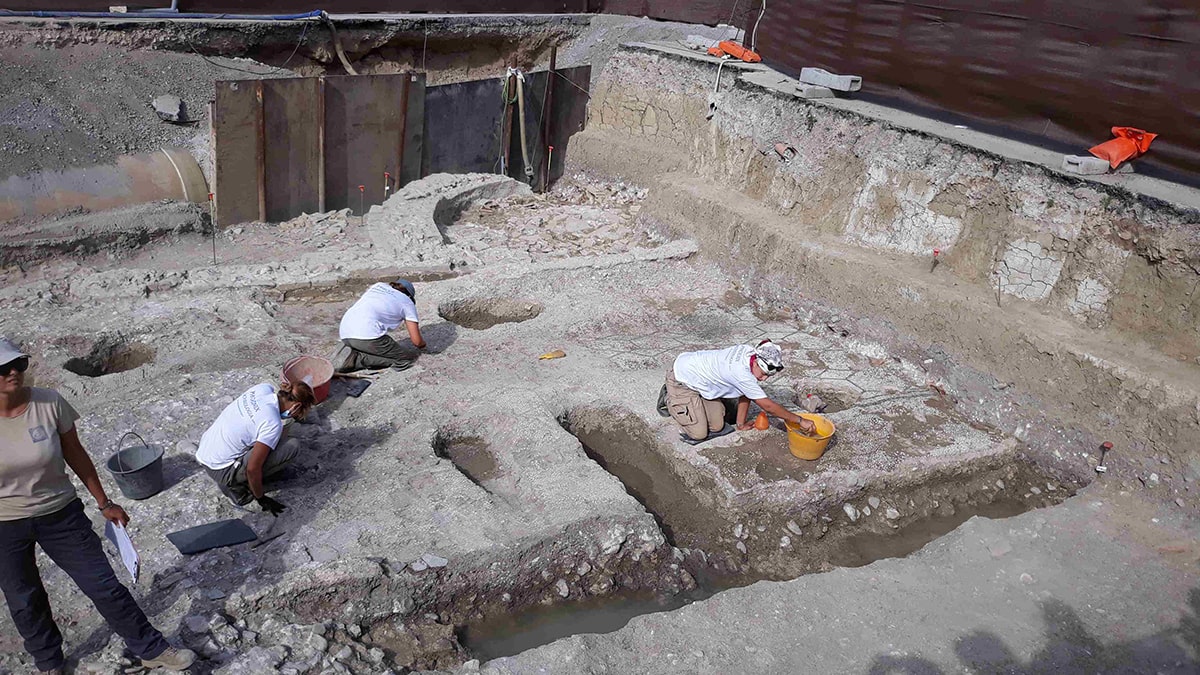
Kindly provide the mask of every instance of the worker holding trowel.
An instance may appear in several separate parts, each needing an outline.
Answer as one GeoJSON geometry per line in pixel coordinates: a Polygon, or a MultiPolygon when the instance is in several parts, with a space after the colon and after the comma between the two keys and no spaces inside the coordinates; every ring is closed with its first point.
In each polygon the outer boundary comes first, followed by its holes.
{"type": "Polygon", "coordinates": [[[277,390],[267,383],[256,384],[228,405],[203,435],[195,452],[196,458],[226,497],[236,505],[242,506],[255,499],[264,511],[278,516],[286,507],[265,494],[263,479],[280,471],[299,454],[300,445],[295,439],[283,440],[285,419],[303,420],[316,401],[312,388],[305,382],[284,382],[277,390]]]}
{"type": "Polygon", "coordinates": [[[677,422],[685,430],[680,439],[693,444],[730,433],[735,429],[726,423],[724,399],[736,399],[736,429],[747,430],[753,426],[747,420],[749,405],[752,401],[766,413],[797,425],[807,434],[815,430],[813,422],[796,415],[766,396],[760,384],[769,377],[783,370],[783,353],[781,348],[770,340],[764,340],[755,347],[739,345],[723,349],[680,353],[666,375],[666,382],[660,395],[659,408],[677,422]]]}
{"type": "Polygon", "coordinates": [[[338,369],[342,374],[365,369],[384,369],[405,370],[411,366],[414,359],[388,332],[404,324],[414,348],[423,349],[427,346],[421,334],[415,302],[415,289],[412,283],[403,278],[390,283],[374,283],[344,314],[339,327],[339,337],[350,353],[338,369]]]}

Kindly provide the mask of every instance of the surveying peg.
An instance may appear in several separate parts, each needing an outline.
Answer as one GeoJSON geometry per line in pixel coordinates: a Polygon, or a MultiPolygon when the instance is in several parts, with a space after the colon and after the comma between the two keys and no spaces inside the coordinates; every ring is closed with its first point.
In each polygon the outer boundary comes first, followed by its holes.
{"type": "Polygon", "coordinates": [[[1101,453],[1099,462],[1095,469],[1096,473],[1106,473],[1107,469],[1105,462],[1106,453],[1112,449],[1113,445],[1111,442],[1105,441],[1100,448],[1101,453]]]}

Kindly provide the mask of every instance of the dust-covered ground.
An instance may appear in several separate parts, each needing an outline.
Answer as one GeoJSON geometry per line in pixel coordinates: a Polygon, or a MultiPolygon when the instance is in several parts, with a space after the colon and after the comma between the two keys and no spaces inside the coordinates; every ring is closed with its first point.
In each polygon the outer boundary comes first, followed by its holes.
{"type": "MultiPolygon", "coordinates": [[[[1053,448],[1030,447],[970,417],[924,367],[812,316],[762,307],[686,240],[672,239],[639,217],[644,191],[576,175],[542,196],[507,178],[437,175],[410,185],[360,219],[340,211],[230,230],[218,238],[216,266],[206,232],[175,232],[137,246],[6,272],[3,331],[33,350],[35,384],[56,387],[81,410],[80,435],[116,495],[103,464],[129,430],[164,451],[165,491],[147,500],[126,503],[145,570],[135,592],[161,629],[205,656],[195,672],[380,672],[389,668],[454,668],[472,655],[456,636],[463,628],[550,603],[623,602],[628,593],[676,594],[781,579],[906,553],[976,513],[1056,505],[1088,480],[1050,461],[1053,448]],[[291,425],[304,454],[270,489],[289,508],[279,520],[226,503],[180,442],[198,437],[226,404],[254,383],[277,381],[282,364],[297,354],[332,355],[339,316],[368,283],[397,276],[417,279],[419,312],[430,348],[409,371],[378,373],[361,397],[350,398],[341,379],[308,423],[291,425]],[[737,433],[697,446],[683,444],[674,423],[657,415],[654,403],[665,372],[678,352],[753,342],[768,336],[785,346],[790,368],[769,383],[769,394],[789,406],[817,392],[838,429],[834,443],[817,463],[792,458],[783,429],[737,433]],[[261,541],[184,557],[164,538],[168,532],[226,518],[242,519],[261,541]],[[562,359],[538,360],[553,349],[567,353],[562,359]],[[451,223],[435,220],[442,213],[462,214],[451,223]]],[[[43,571],[73,656],[90,672],[114,672],[122,662],[121,647],[62,573],[43,560],[43,571]]],[[[19,669],[25,657],[7,628],[5,667],[19,669]]]]}

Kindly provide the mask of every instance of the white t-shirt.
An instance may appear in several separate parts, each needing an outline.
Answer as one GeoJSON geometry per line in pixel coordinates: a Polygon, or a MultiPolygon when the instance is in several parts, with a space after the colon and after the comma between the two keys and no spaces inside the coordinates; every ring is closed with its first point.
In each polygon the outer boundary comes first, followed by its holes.
{"type": "Polygon", "coordinates": [[[197,460],[206,467],[216,470],[227,468],[251,450],[255,442],[260,442],[274,450],[282,434],[283,424],[275,390],[270,384],[262,383],[252,387],[227,406],[203,435],[196,453],[197,460]]]}
{"type": "Polygon", "coordinates": [[[339,327],[339,339],[362,339],[366,340],[378,338],[408,321],[419,323],[417,312],[414,302],[404,293],[393,288],[387,283],[376,283],[369,287],[360,299],[345,312],[339,327]]]}
{"type": "Polygon", "coordinates": [[[673,369],[676,380],[699,393],[703,398],[711,400],[744,396],[753,400],[767,397],[750,369],[750,356],[754,354],[754,348],[747,345],[738,345],[726,349],[685,352],[676,357],[673,369]]]}

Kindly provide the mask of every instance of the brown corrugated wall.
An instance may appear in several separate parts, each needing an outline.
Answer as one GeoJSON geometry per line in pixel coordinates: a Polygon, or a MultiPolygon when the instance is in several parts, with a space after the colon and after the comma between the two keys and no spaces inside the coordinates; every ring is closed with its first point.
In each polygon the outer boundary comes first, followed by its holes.
{"type": "MultiPolygon", "coordinates": [[[[807,65],[865,77],[863,96],[958,120],[983,129],[1084,155],[1091,145],[1109,139],[1111,126],[1136,126],[1161,134],[1139,166],[1144,170],[1200,184],[1200,0],[768,0],[756,43],[767,64],[794,75],[807,65]]],[[[750,31],[763,5],[761,0],[472,0],[446,3],[433,0],[350,0],[326,6],[336,12],[603,12],[709,24],[729,21],[750,31]]],[[[180,0],[181,9],[188,12],[297,13],[314,9],[311,0],[180,0]]],[[[106,9],[110,0],[6,0],[8,9],[106,9]]]]}
{"type": "Polygon", "coordinates": [[[756,42],[767,63],[793,75],[806,65],[864,77],[864,93],[930,110],[963,116],[979,126],[1085,154],[1090,145],[1109,139],[1111,126],[1136,126],[1161,134],[1139,165],[1194,182],[1200,178],[1200,4],[1195,0],[1130,0],[1106,2],[1082,0],[770,0],[756,42]]]}

